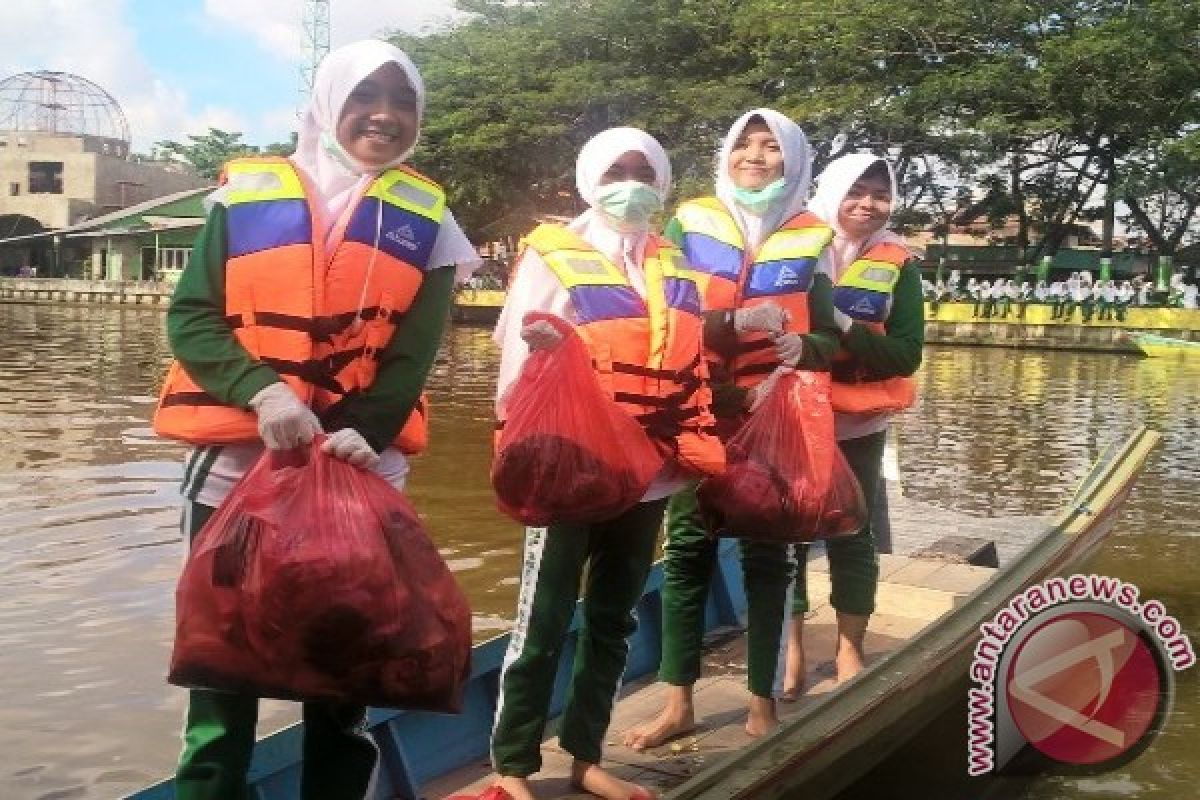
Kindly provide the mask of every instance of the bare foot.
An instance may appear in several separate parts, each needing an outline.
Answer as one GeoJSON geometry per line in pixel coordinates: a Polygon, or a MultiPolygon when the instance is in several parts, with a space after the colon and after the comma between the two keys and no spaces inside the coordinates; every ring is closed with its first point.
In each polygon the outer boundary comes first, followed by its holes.
{"type": "Polygon", "coordinates": [[[514,800],[536,800],[534,795],[527,779],[522,777],[508,776],[501,776],[496,785],[505,791],[514,800]]]}
{"type": "Polygon", "coordinates": [[[856,615],[837,612],[838,641],[835,662],[838,683],[843,683],[853,678],[864,668],[864,640],[869,617],[865,615],[856,615]]]}
{"type": "Polygon", "coordinates": [[[673,739],[688,733],[695,729],[695,720],[691,687],[669,686],[666,706],[653,720],[634,727],[624,733],[623,744],[637,751],[641,751],[661,745],[673,739]]]}
{"type": "Polygon", "coordinates": [[[572,786],[607,800],[657,800],[658,796],[655,792],[642,786],[618,778],[598,765],[576,759],[572,764],[571,780],[572,786]]]}
{"type": "Polygon", "coordinates": [[[752,737],[757,738],[771,732],[779,723],[774,699],[751,696],[747,721],[745,725],[745,732],[752,737]]]}
{"type": "Polygon", "coordinates": [[[788,639],[784,679],[780,699],[786,702],[792,702],[799,698],[805,686],[806,678],[806,669],[803,642],[803,615],[794,615],[791,619],[788,626],[788,639]]]}

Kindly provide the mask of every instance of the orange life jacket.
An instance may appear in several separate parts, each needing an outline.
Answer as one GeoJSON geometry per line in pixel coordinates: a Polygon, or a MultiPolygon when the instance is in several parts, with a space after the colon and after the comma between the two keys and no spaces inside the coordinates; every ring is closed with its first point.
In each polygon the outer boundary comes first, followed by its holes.
{"type": "MultiPolygon", "coordinates": [[[[240,344],[254,357],[272,368],[319,416],[371,386],[381,355],[421,285],[445,210],[444,192],[438,185],[405,166],[380,174],[341,221],[340,243],[329,258],[319,237],[304,178],[286,158],[239,158],[225,166],[227,221],[225,285],[225,318],[240,344]]],[[[157,434],[197,444],[226,444],[259,440],[255,414],[218,401],[191,379],[177,360],[168,371],[153,422],[157,434]]],[[[427,443],[426,401],[423,396],[392,443],[406,453],[419,452],[427,443]]]]}
{"type": "MultiPolygon", "coordinates": [[[[753,255],[749,255],[739,226],[722,203],[715,198],[700,198],[682,204],[675,215],[682,229],[682,248],[690,266],[702,276],[704,310],[747,308],[770,302],[782,307],[789,315],[786,332],[809,333],[808,293],[813,283],[818,257],[834,236],[832,229],[809,211],[802,212],[788,220],[768,237],[753,255]]],[[[728,367],[736,384],[748,388],[758,384],[779,365],[772,340],[763,332],[738,334],[738,353],[728,367]]]]}
{"type": "Polygon", "coordinates": [[[698,475],[719,474],[724,468],[724,448],[715,436],[706,366],[701,356],[702,323],[700,294],[695,275],[678,249],[661,237],[649,236],[643,265],[647,283],[645,300],[631,287],[625,273],[573,232],[559,225],[540,225],[527,237],[527,245],[535,250],[567,289],[576,315],[575,326],[590,351],[600,384],[619,406],[640,422],[657,441],[666,443],[674,460],[684,469],[698,475]]]}
{"type": "MultiPolygon", "coordinates": [[[[896,242],[881,242],[867,250],[846,269],[834,286],[833,297],[834,306],[843,313],[879,334],[885,334],[885,323],[890,313],[894,289],[902,268],[912,256],[909,250],[896,242]]],[[[915,382],[912,378],[900,376],[877,380],[869,379],[863,369],[855,367],[853,356],[842,350],[835,359],[831,401],[834,411],[848,413],[875,413],[899,411],[912,406],[916,398],[915,382]]]]}

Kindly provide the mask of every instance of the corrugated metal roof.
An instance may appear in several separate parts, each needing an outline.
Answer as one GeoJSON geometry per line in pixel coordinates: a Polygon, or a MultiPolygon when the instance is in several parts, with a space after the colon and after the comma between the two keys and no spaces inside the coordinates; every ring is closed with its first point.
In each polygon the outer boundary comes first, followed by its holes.
{"type": "Polygon", "coordinates": [[[51,237],[57,235],[68,236],[105,235],[137,232],[193,226],[204,220],[192,217],[179,217],[180,224],[165,222],[161,225],[141,226],[130,228],[115,228],[103,229],[107,224],[140,215],[145,212],[205,193],[211,192],[215,187],[210,186],[185,190],[153,199],[68,226],[36,233],[0,239],[0,244],[51,237]]]}

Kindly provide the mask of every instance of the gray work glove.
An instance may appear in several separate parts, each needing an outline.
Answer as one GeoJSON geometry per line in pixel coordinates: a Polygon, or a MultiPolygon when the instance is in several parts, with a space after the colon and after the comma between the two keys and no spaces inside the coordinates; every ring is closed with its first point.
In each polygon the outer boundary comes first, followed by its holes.
{"type": "Polygon", "coordinates": [[[288,450],[311,442],[314,436],[322,432],[321,424],[315,414],[301,401],[287,384],[281,381],[267,386],[251,398],[249,404],[257,417],[259,433],[268,450],[288,450]]]}
{"type": "Polygon", "coordinates": [[[793,368],[798,367],[804,352],[804,339],[801,334],[793,333],[785,333],[774,338],[776,353],[782,365],[793,368]]]}
{"type": "Polygon", "coordinates": [[[329,435],[321,447],[322,452],[362,469],[371,469],[379,462],[380,457],[360,433],[352,428],[344,428],[329,435]]]}
{"type": "Polygon", "coordinates": [[[556,327],[546,320],[537,320],[521,327],[520,336],[528,345],[531,351],[543,349],[548,350],[558,346],[562,342],[563,335],[556,327]]]}
{"type": "Polygon", "coordinates": [[[782,334],[789,317],[788,313],[777,304],[768,302],[748,308],[740,308],[734,311],[733,318],[733,325],[736,333],[744,333],[752,331],[758,331],[777,334],[782,334]]]}

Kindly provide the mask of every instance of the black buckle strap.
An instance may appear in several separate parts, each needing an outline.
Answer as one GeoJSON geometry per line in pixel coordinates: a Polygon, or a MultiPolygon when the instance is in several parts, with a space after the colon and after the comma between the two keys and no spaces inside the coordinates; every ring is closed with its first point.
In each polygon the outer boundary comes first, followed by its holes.
{"type": "MultiPolygon", "coordinates": [[[[315,317],[307,317],[267,311],[257,311],[253,313],[253,324],[258,326],[306,332],[316,342],[331,342],[333,336],[343,332],[353,324],[355,320],[360,318],[365,322],[373,321],[380,316],[381,310],[378,306],[365,307],[360,311],[349,311],[338,314],[315,317]]],[[[224,317],[225,322],[233,329],[244,327],[245,323],[241,314],[231,314],[224,317]]],[[[391,310],[386,319],[394,325],[404,316],[402,312],[391,310]]]]}
{"type": "Polygon", "coordinates": [[[192,392],[173,392],[163,397],[161,403],[161,407],[188,406],[226,405],[221,403],[214,397],[206,392],[200,391],[192,392]]]}

